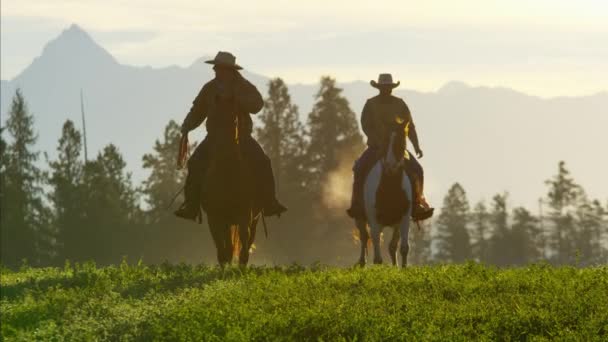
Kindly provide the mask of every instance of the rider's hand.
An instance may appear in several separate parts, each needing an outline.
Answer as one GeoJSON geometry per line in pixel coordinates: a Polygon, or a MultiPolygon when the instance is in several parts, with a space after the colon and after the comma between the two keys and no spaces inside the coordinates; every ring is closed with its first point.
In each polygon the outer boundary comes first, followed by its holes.
{"type": "Polygon", "coordinates": [[[423,155],[423,151],[419,148],[416,148],[415,152],[417,157],[420,158],[422,158],[424,154],[423,155]]]}

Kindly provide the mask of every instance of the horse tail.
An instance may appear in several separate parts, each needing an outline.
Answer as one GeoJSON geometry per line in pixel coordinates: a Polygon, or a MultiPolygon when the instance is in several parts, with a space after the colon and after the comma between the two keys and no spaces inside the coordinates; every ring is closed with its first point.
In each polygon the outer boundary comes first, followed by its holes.
{"type": "Polygon", "coordinates": [[[230,227],[231,233],[231,239],[233,248],[232,253],[233,257],[238,257],[241,249],[241,243],[239,233],[239,229],[238,225],[234,225],[230,227]]]}

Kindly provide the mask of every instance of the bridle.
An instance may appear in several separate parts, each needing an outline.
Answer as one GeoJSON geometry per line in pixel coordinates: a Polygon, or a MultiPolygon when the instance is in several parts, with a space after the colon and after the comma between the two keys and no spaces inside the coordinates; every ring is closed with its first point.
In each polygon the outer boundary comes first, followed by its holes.
{"type": "Polygon", "coordinates": [[[383,173],[388,173],[392,174],[403,171],[405,168],[405,163],[403,157],[397,158],[394,152],[394,147],[395,139],[398,133],[392,132],[389,139],[383,158],[382,157],[381,162],[383,173]]]}

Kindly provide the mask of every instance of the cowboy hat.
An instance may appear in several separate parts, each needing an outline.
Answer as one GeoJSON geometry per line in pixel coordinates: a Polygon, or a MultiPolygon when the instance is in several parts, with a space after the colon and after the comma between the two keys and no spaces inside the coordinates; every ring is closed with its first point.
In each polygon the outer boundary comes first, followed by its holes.
{"type": "Polygon", "coordinates": [[[219,51],[213,60],[204,61],[206,62],[204,63],[210,64],[228,67],[232,68],[239,70],[243,68],[237,64],[236,63],[236,57],[232,54],[228,52],[223,51],[219,51]]]}
{"type": "Polygon", "coordinates": [[[400,85],[400,82],[393,83],[393,79],[391,74],[387,73],[382,73],[384,74],[379,74],[377,82],[373,80],[370,81],[371,86],[377,88],[384,86],[389,86],[392,88],[394,88],[400,85]]]}

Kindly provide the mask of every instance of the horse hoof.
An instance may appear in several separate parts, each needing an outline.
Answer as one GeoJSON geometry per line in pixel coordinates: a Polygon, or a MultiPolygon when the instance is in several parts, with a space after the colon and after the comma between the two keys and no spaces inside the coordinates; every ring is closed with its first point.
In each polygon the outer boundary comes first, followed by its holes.
{"type": "Polygon", "coordinates": [[[360,259],[355,265],[355,267],[361,267],[361,268],[365,267],[366,263],[366,260],[362,259],[360,259]]]}
{"type": "Polygon", "coordinates": [[[374,264],[379,265],[383,264],[383,260],[381,259],[375,259],[374,262],[374,264]]]}

